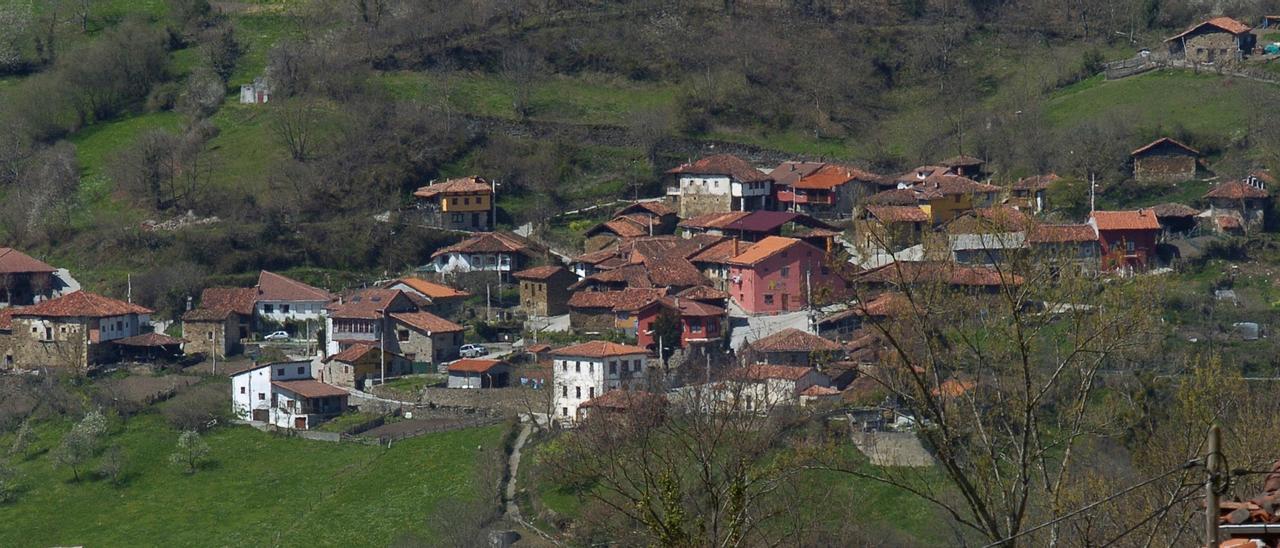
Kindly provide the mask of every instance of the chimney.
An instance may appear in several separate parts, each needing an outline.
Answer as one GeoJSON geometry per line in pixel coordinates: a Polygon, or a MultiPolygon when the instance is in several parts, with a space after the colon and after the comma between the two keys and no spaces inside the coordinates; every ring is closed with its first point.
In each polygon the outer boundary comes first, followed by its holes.
{"type": "Polygon", "coordinates": [[[735,257],[739,255],[739,247],[738,245],[739,241],[736,236],[732,238],[733,244],[733,252],[732,256],[735,257]]]}

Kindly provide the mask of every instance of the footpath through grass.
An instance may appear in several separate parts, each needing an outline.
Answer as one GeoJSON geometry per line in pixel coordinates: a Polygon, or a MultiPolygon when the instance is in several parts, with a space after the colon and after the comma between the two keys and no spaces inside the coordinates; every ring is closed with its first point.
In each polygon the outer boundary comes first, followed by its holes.
{"type": "MultiPolygon", "coordinates": [[[[99,546],[387,545],[403,533],[412,533],[429,542],[435,535],[427,529],[427,515],[442,501],[452,498],[467,500],[476,498],[475,465],[479,453],[500,450],[502,427],[497,426],[429,435],[400,441],[390,449],[354,444],[336,444],[273,436],[247,427],[221,427],[205,436],[211,449],[209,465],[190,477],[168,462],[178,435],[156,414],[134,417],[110,442],[122,445],[128,454],[127,477],[120,488],[92,478],[75,483],[69,470],[53,469],[47,453],[69,425],[49,425],[39,428],[40,438],[29,458],[15,463],[23,479],[18,501],[0,506],[0,546],[86,545],[99,546]]],[[[8,447],[9,437],[2,437],[0,446],[8,447]]]]}

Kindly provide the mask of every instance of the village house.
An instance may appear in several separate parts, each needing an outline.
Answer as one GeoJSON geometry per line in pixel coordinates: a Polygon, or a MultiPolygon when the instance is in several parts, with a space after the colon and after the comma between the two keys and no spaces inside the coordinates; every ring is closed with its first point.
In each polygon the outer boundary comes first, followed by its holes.
{"type": "Polygon", "coordinates": [[[231,375],[231,389],[234,414],[242,420],[264,423],[280,428],[304,430],[312,428],[324,421],[345,412],[349,395],[346,390],[316,380],[313,376],[311,361],[289,361],[283,362],[256,364],[231,375]]]}
{"type": "Polygon", "coordinates": [[[1038,261],[1062,266],[1073,265],[1079,267],[1084,272],[1093,272],[1099,269],[1101,254],[1098,233],[1091,224],[1039,224],[1032,227],[1027,234],[1027,241],[1033,257],[1038,261]]]}
{"type": "Polygon", "coordinates": [[[1030,176],[1019,179],[1011,185],[1011,194],[1007,204],[1024,209],[1039,214],[1049,207],[1047,192],[1050,187],[1062,178],[1054,173],[1030,176]]]}
{"type": "Polygon", "coordinates": [[[1194,179],[1197,171],[1199,151],[1171,138],[1162,137],[1131,152],[1134,180],[1138,182],[1179,182],[1194,179]]]}
{"type": "Polygon", "coordinates": [[[840,359],[843,348],[840,344],[825,338],[794,328],[787,328],[754,341],[747,341],[748,353],[756,357],[757,363],[772,365],[807,366],[815,366],[840,359]]]}
{"type": "Polygon", "coordinates": [[[387,348],[401,354],[412,363],[414,372],[426,372],[430,370],[438,370],[441,364],[458,358],[465,330],[463,326],[425,311],[416,312],[397,312],[390,315],[395,331],[394,340],[387,340],[387,348]]]}
{"type": "Polygon", "coordinates": [[[15,365],[14,356],[14,340],[12,327],[13,314],[21,308],[16,307],[0,308],[0,371],[6,371],[14,369],[15,365]]]}
{"type": "Polygon", "coordinates": [[[931,224],[928,211],[916,205],[874,205],[868,204],[855,212],[854,228],[858,244],[868,250],[881,250],[889,252],[895,252],[921,243],[925,229],[931,224]]]}
{"type": "Polygon", "coordinates": [[[801,394],[812,387],[830,387],[830,380],[815,368],[783,365],[755,364],[731,370],[723,381],[713,384],[712,400],[722,408],[755,413],[768,413],[779,406],[794,406],[800,403],[801,394]]]}
{"type": "Polygon", "coordinates": [[[427,220],[446,229],[457,230],[486,231],[492,228],[493,184],[479,177],[471,176],[431,184],[417,189],[413,194],[418,204],[427,214],[427,220]]]}
{"type": "Polygon", "coordinates": [[[342,351],[326,358],[322,361],[323,367],[319,376],[323,382],[336,386],[361,390],[365,390],[371,382],[379,381],[383,378],[390,378],[412,373],[413,365],[410,359],[388,349],[385,355],[380,347],[374,343],[359,342],[349,345],[342,351]]]}
{"type": "Polygon", "coordinates": [[[958,155],[939,162],[940,166],[946,168],[949,173],[963,177],[974,179],[981,179],[984,175],[983,169],[985,165],[985,161],[981,159],[965,155],[958,155]]]}
{"type": "Polygon", "coordinates": [[[57,269],[22,252],[8,247],[0,247],[0,307],[32,305],[40,301],[60,295],[65,286],[62,280],[56,275],[57,269]]]}
{"type": "Polygon", "coordinates": [[[808,307],[810,295],[818,296],[844,290],[843,281],[831,271],[825,262],[826,258],[824,251],[797,239],[771,236],[753,245],[740,254],[728,260],[730,282],[727,290],[739,307],[749,314],[769,314],[801,310],[808,307]]]}
{"type": "Polygon", "coordinates": [[[445,316],[451,316],[456,313],[466,299],[471,296],[471,293],[442,284],[414,277],[405,277],[390,282],[384,285],[385,289],[399,290],[411,295],[415,295],[427,301],[429,309],[435,314],[445,316]]]}
{"type": "Polygon", "coordinates": [[[263,270],[260,274],[256,287],[255,312],[258,318],[276,324],[283,324],[290,321],[305,322],[318,322],[324,319],[327,306],[334,296],[328,292],[282,275],[263,270]]]}
{"type": "Polygon", "coordinates": [[[572,425],[578,419],[578,408],[582,403],[614,390],[632,390],[645,388],[647,378],[647,350],[641,347],[602,341],[592,341],[563,348],[553,351],[553,393],[555,419],[565,425],[572,425]]]}
{"type": "Polygon", "coordinates": [[[527,314],[535,316],[554,316],[567,313],[570,294],[568,287],[577,281],[576,277],[563,266],[541,266],[513,273],[513,277],[519,280],[520,306],[527,314]]]}
{"type": "Polygon", "coordinates": [[[111,363],[118,359],[119,350],[114,342],[150,331],[150,309],[85,291],[77,291],[15,311],[12,319],[13,357],[15,366],[22,369],[54,368],[82,372],[86,372],[95,365],[111,363]]]}
{"type": "Polygon", "coordinates": [[[868,198],[867,204],[885,206],[916,206],[924,211],[932,225],[940,225],[974,209],[991,207],[1001,189],[995,186],[974,181],[965,177],[946,173],[929,176],[910,185],[881,192],[868,198]]]}
{"type": "Polygon", "coordinates": [[[1201,22],[1180,33],[1165,40],[1172,58],[1198,64],[1213,64],[1230,65],[1239,61],[1253,50],[1256,40],[1249,26],[1229,17],[1221,16],[1201,22]]]}
{"type": "Polygon", "coordinates": [[[1102,259],[1101,268],[1108,271],[1119,270],[1123,271],[1144,270],[1154,263],[1156,246],[1161,227],[1154,213],[1149,208],[1130,211],[1093,211],[1088,222],[1097,232],[1102,259]]]}
{"type": "Polygon", "coordinates": [[[637,312],[668,293],[665,288],[629,288],[618,291],[577,291],[570,298],[568,302],[571,329],[578,332],[597,333],[616,331],[632,336],[636,336],[638,323],[637,312]]]}
{"type": "Polygon", "coordinates": [[[696,286],[711,283],[692,262],[675,254],[653,255],[632,254],[627,265],[613,269],[598,272],[570,285],[569,289],[575,291],[583,290],[606,291],[613,291],[630,288],[670,288],[677,291],[696,286]]]}
{"type": "Polygon", "coordinates": [[[511,273],[525,268],[547,250],[543,247],[525,238],[506,232],[485,232],[466,239],[456,244],[437,250],[431,257],[432,263],[422,268],[441,273],[492,272],[511,273]]]}
{"type": "Polygon", "coordinates": [[[726,291],[729,284],[729,268],[728,261],[737,255],[750,244],[741,243],[737,238],[727,238],[703,249],[690,257],[690,261],[710,283],[709,286],[721,291],[726,291]]]}
{"type": "Polygon", "coordinates": [[[682,219],[715,212],[746,211],[769,209],[772,193],[772,182],[768,175],[753,167],[743,159],[727,154],[712,155],[672,169],[666,173],[674,175],[678,186],[668,189],[667,194],[678,200],[678,214],[682,219]]]}
{"type": "Polygon", "coordinates": [[[596,225],[585,232],[587,240],[584,245],[585,250],[589,252],[607,247],[621,240],[649,236],[673,234],[678,219],[674,210],[664,203],[656,201],[646,201],[631,204],[616,211],[612,219],[596,225]]]}
{"type": "Polygon", "coordinates": [[[184,342],[183,351],[187,354],[200,354],[222,358],[243,352],[243,340],[249,338],[252,327],[254,305],[257,292],[254,288],[208,288],[202,291],[199,307],[185,312],[181,317],[184,342]]]}
{"type": "Polygon", "coordinates": [[[817,167],[810,169],[811,164],[791,162],[785,162],[773,171],[770,176],[774,181],[774,201],[778,208],[824,218],[841,218],[847,215],[859,193],[864,188],[857,181],[879,179],[877,176],[852,167],[834,164],[821,164],[817,167]]]}
{"type": "Polygon", "coordinates": [[[328,307],[326,331],[329,337],[325,355],[332,356],[358,343],[379,344],[384,333],[390,329],[389,314],[407,312],[418,312],[419,305],[406,293],[396,290],[376,288],[367,288],[342,296],[328,307]]]}
{"type": "Polygon", "coordinates": [[[612,390],[578,405],[577,421],[580,422],[590,417],[615,419],[622,420],[632,420],[636,418],[641,418],[647,420],[657,420],[662,417],[668,402],[664,395],[640,390],[612,390]]]}
{"type": "Polygon", "coordinates": [[[1261,180],[1254,178],[1247,178],[1242,180],[1232,180],[1219,184],[1204,195],[1204,199],[1209,203],[1209,209],[1202,214],[1212,221],[1216,232],[1245,232],[1259,230],[1265,225],[1265,213],[1269,206],[1269,194],[1261,180]]]}
{"type": "Polygon", "coordinates": [[[462,359],[449,364],[447,371],[448,377],[447,388],[472,389],[504,388],[510,385],[511,365],[505,361],[486,359],[462,359]]]}
{"type": "Polygon", "coordinates": [[[679,223],[683,237],[690,238],[699,235],[734,237],[747,242],[756,242],[766,237],[782,235],[787,228],[795,230],[801,227],[830,230],[836,228],[808,215],[791,212],[779,211],[754,211],[748,212],[715,213],[684,220],[679,223]]]}
{"type": "Polygon", "coordinates": [[[1150,207],[1162,228],[1161,240],[1165,240],[1176,235],[1190,235],[1197,226],[1197,217],[1201,212],[1196,209],[1183,204],[1173,203],[1164,203],[1150,207]]]}
{"type": "Polygon", "coordinates": [[[661,314],[670,313],[679,321],[679,337],[678,346],[685,348],[696,345],[720,345],[727,330],[727,310],[723,307],[685,298],[667,296],[657,299],[637,312],[637,345],[646,348],[656,348],[658,334],[654,332],[653,323],[661,314]]]}

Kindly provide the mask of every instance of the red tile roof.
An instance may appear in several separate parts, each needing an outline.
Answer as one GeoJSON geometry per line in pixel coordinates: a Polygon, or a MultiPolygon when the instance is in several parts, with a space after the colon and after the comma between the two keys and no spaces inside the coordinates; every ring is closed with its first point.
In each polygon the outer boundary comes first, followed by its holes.
{"type": "Polygon", "coordinates": [[[227,311],[237,314],[248,316],[253,315],[257,291],[255,288],[207,288],[202,291],[199,308],[220,311],[227,311]]]}
{"type": "Polygon", "coordinates": [[[12,319],[14,315],[22,309],[22,307],[8,307],[0,309],[0,330],[4,330],[7,331],[12,329],[12,319]]]}
{"type": "Polygon", "coordinates": [[[658,287],[687,287],[707,284],[711,282],[688,260],[682,257],[674,256],[656,255],[658,256],[646,256],[643,261],[643,266],[653,286],[658,287]]]}
{"type": "Polygon", "coordinates": [[[930,176],[911,188],[920,192],[922,196],[928,199],[934,199],[944,196],[983,193],[994,193],[1000,191],[999,187],[974,181],[968,178],[956,175],[944,174],[930,176]]]}
{"type": "Polygon", "coordinates": [[[667,308],[678,311],[681,317],[717,317],[724,316],[728,313],[725,308],[695,300],[672,297],[668,296],[660,299],[660,303],[667,308]]]}
{"type": "Polygon", "coordinates": [[[635,213],[646,213],[661,217],[661,216],[672,215],[676,213],[670,206],[660,201],[644,201],[634,203],[619,209],[614,214],[615,217],[635,213]]]}
{"type": "Polygon", "coordinates": [[[1155,213],[1148,209],[1141,209],[1130,211],[1095,211],[1091,213],[1092,224],[1100,231],[1121,230],[1157,230],[1161,228],[1155,213]]]}
{"type": "Polygon", "coordinates": [[[57,269],[22,252],[12,248],[6,247],[0,247],[0,274],[33,273],[55,273],[57,269]]]}
{"type": "Polygon", "coordinates": [[[568,270],[562,266],[554,265],[547,266],[535,267],[516,272],[512,276],[518,279],[527,280],[546,280],[562,272],[568,273],[568,270]]]}
{"type": "Polygon", "coordinates": [[[802,178],[807,176],[827,165],[821,162],[807,162],[785,161],[771,171],[769,175],[777,184],[784,186],[792,186],[802,178]]]}
{"type": "Polygon", "coordinates": [[[1142,154],[1156,147],[1166,143],[1185,150],[1196,155],[1200,155],[1199,151],[1174,139],[1167,137],[1163,137],[1136,149],[1131,152],[1131,156],[1142,154]]]}
{"type": "Polygon", "coordinates": [[[452,363],[447,366],[447,371],[451,373],[486,373],[496,367],[503,365],[507,365],[505,361],[486,359],[461,359],[452,363]]]}
{"type": "Polygon", "coordinates": [[[1027,236],[1027,240],[1032,243],[1057,243],[1078,242],[1097,241],[1097,234],[1093,226],[1086,224],[1069,224],[1063,225],[1041,224],[1032,227],[1027,236]]]}
{"type": "Polygon", "coordinates": [[[78,317],[97,318],[138,314],[146,315],[154,312],[150,309],[134,304],[83,291],[76,291],[57,298],[43,301],[32,306],[26,307],[15,313],[14,316],[31,317],[78,317]]]}
{"type": "Polygon", "coordinates": [[[788,328],[749,343],[752,349],[761,352],[769,353],[778,352],[804,352],[827,351],[838,351],[842,348],[838,343],[810,333],[794,328],[788,328]]]}
{"type": "Polygon", "coordinates": [[[753,167],[746,161],[736,156],[729,154],[719,154],[702,158],[692,163],[684,164],[667,172],[673,174],[726,175],[739,182],[757,182],[770,180],[769,176],[753,167]]]}
{"type": "Polygon", "coordinates": [[[986,161],[970,156],[962,155],[958,155],[938,162],[940,165],[951,168],[956,167],[966,167],[983,165],[986,161]]]}
{"type": "Polygon", "coordinates": [[[578,357],[601,358],[642,354],[647,356],[648,350],[641,347],[597,340],[578,344],[554,350],[552,354],[557,356],[578,357]]]}
{"type": "Polygon", "coordinates": [[[800,393],[801,396],[818,397],[835,396],[840,394],[839,390],[835,388],[817,385],[812,385],[800,393]]]}
{"type": "Polygon", "coordinates": [[[354,363],[378,347],[375,343],[367,342],[362,342],[353,343],[345,349],[335,354],[330,356],[324,360],[326,363],[332,361],[337,361],[350,364],[354,363]]]}
{"type": "Polygon", "coordinates": [[[689,259],[693,262],[705,262],[721,264],[736,255],[742,250],[744,250],[751,244],[738,241],[736,238],[726,238],[718,242],[701,250],[689,259]]]}
{"type": "Polygon", "coordinates": [[[483,193],[490,193],[492,188],[489,182],[479,177],[472,176],[454,179],[421,187],[414,192],[415,197],[431,199],[442,194],[483,193]]]}
{"type": "Polygon", "coordinates": [[[855,168],[832,164],[826,164],[821,168],[801,178],[791,186],[798,189],[817,190],[833,190],[855,180],[870,178],[874,176],[855,168]]]}
{"type": "Polygon", "coordinates": [[[883,223],[920,223],[929,221],[929,217],[927,213],[919,207],[914,205],[900,206],[886,206],[868,205],[866,208],[867,212],[878,220],[883,223]]]}
{"type": "Polygon", "coordinates": [[[1165,40],[1167,42],[1179,39],[1203,27],[1208,26],[1215,27],[1225,32],[1235,35],[1243,34],[1248,32],[1253,29],[1247,25],[1232,18],[1223,16],[1218,16],[1196,24],[1184,31],[1165,40]]]}
{"type": "Polygon", "coordinates": [[[726,261],[727,264],[743,266],[752,266],[787,250],[798,247],[812,247],[811,245],[797,239],[777,236],[769,236],[756,243],[737,256],[726,261]]]}
{"type": "Polygon", "coordinates": [[[464,298],[472,295],[468,292],[456,289],[445,285],[414,277],[406,277],[394,281],[388,284],[388,287],[398,284],[403,284],[423,295],[434,300],[454,298],[464,298]]]}
{"type": "Polygon", "coordinates": [[[756,381],[762,381],[772,379],[777,379],[797,381],[815,369],[811,367],[757,364],[735,369],[730,371],[729,377],[737,380],[756,381]]]}
{"type": "Polygon", "coordinates": [[[425,311],[413,312],[393,313],[389,316],[395,320],[408,326],[427,333],[450,333],[461,332],[466,329],[460,325],[425,311]]]}
{"type": "Polygon", "coordinates": [[[887,317],[894,316],[901,312],[910,308],[910,300],[902,293],[890,291],[880,294],[868,301],[856,305],[854,309],[858,315],[862,315],[872,317],[887,317]]]}
{"type": "Polygon", "coordinates": [[[653,303],[665,295],[666,290],[658,288],[628,288],[620,291],[577,291],[570,296],[568,303],[569,308],[607,308],[616,312],[630,312],[638,310],[653,303]]]}
{"type": "Polygon", "coordinates": [[[679,222],[678,226],[687,228],[700,229],[725,229],[732,223],[749,215],[751,212],[737,211],[732,212],[722,212],[710,213],[689,218],[679,222]]]}
{"type": "Polygon", "coordinates": [[[134,347],[153,347],[174,346],[182,344],[183,340],[172,337],[159,333],[152,332],[114,340],[115,344],[134,347]]]}
{"type": "Polygon", "coordinates": [[[1156,214],[1157,218],[1182,217],[1192,217],[1199,214],[1201,211],[1183,204],[1173,203],[1165,203],[1153,206],[1150,209],[1156,214]]]}
{"type": "Polygon", "coordinates": [[[1233,200],[1250,199],[1261,199],[1269,197],[1269,193],[1266,190],[1255,187],[1241,180],[1232,180],[1220,184],[1216,186],[1203,196],[1207,199],[1229,199],[1233,200]]]}
{"type": "Polygon", "coordinates": [[[340,298],[339,302],[334,302],[327,306],[330,316],[334,318],[363,319],[379,319],[385,314],[388,308],[397,298],[406,299],[400,290],[396,290],[376,288],[364,288],[340,298]]]}
{"type": "Polygon", "coordinates": [[[332,299],[333,295],[326,291],[276,273],[263,270],[260,274],[257,285],[257,301],[316,301],[327,302],[332,299]]]}
{"type": "Polygon", "coordinates": [[[512,234],[500,232],[488,232],[475,235],[458,243],[438,250],[432,254],[432,258],[451,253],[516,253],[531,254],[536,246],[525,238],[512,234]]]}
{"type": "Polygon", "coordinates": [[[950,285],[971,286],[997,286],[1006,283],[1010,285],[1019,285],[1024,281],[1021,276],[999,271],[990,267],[960,265],[947,261],[931,261],[913,262],[899,261],[866,271],[858,275],[856,281],[866,283],[881,283],[899,285],[906,285],[924,283],[946,283],[950,285]]]}
{"type": "Polygon", "coordinates": [[[683,299],[691,299],[701,301],[723,301],[729,298],[729,293],[706,285],[701,285],[688,288],[678,293],[677,296],[683,299]]]}
{"type": "Polygon", "coordinates": [[[338,387],[323,383],[316,380],[304,379],[305,380],[272,381],[273,386],[293,393],[308,399],[313,398],[336,397],[349,396],[348,392],[338,387]]]}
{"type": "Polygon", "coordinates": [[[915,190],[908,188],[883,190],[867,198],[867,203],[871,204],[885,206],[915,206],[919,204],[921,200],[920,194],[915,190]]]}

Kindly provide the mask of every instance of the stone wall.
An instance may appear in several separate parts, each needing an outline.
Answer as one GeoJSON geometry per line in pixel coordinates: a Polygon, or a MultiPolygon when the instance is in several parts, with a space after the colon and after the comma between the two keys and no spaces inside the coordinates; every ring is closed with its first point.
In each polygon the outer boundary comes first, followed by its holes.
{"type": "MultiPolygon", "coordinates": [[[[90,348],[87,339],[87,326],[81,323],[73,322],[42,321],[36,319],[17,318],[13,319],[13,353],[15,367],[23,369],[36,369],[46,367],[71,370],[86,371],[90,362],[103,361],[105,357],[101,348],[95,350],[90,348]],[[52,340],[40,340],[47,327],[52,335],[52,340]]],[[[99,348],[104,345],[91,345],[99,348]]]]}
{"type": "Polygon", "coordinates": [[[615,329],[614,316],[611,310],[587,309],[569,309],[571,330],[580,331],[605,332],[615,329]]]}
{"type": "Polygon", "coordinates": [[[1208,33],[1194,35],[1185,38],[1185,56],[1186,60],[1198,63],[1212,62],[1216,64],[1230,64],[1238,61],[1239,47],[1234,36],[1224,32],[1206,32],[1208,33]]]}
{"type": "Polygon", "coordinates": [[[700,192],[687,186],[682,191],[679,200],[679,216],[685,219],[705,214],[732,211],[732,198],[729,193],[719,194],[700,192]]]}
{"type": "Polygon", "coordinates": [[[1194,179],[1196,172],[1196,158],[1188,154],[1165,153],[1163,154],[1154,154],[1137,158],[1134,162],[1134,179],[1139,182],[1179,182],[1194,179]]]}

